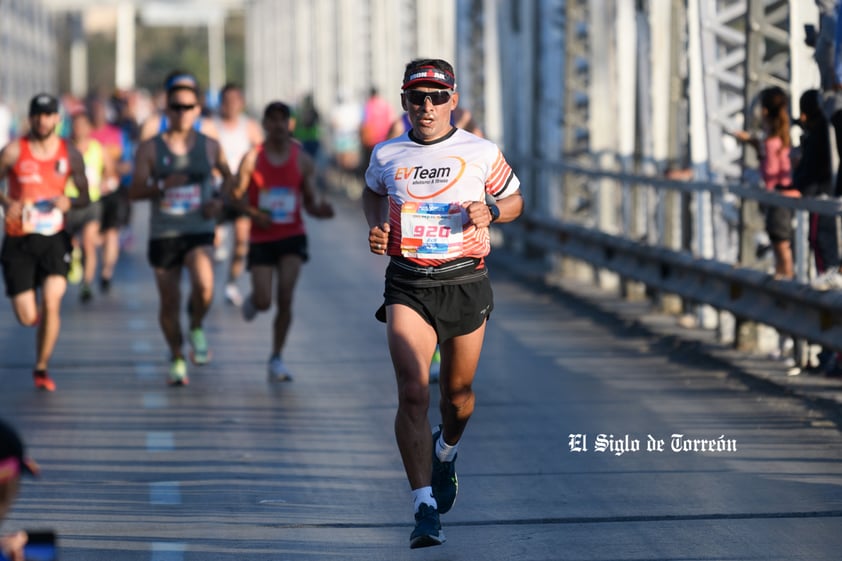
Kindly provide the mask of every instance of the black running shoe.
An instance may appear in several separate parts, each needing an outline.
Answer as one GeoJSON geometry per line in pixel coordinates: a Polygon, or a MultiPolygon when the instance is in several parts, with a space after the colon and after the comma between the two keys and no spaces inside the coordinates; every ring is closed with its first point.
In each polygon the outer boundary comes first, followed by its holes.
{"type": "Polygon", "coordinates": [[[423,502],[415,514],[416,525],[410,537],[410,548],[414,549],[419,548],[440,545],[445,542],[445,537],[441,527],[439,514],[435,507],[434,507],[423,502]]]}
{"type": "Polygon", "coordinates": [[[458,481],[455,469],[455,465],[456,455],[451,462],[443,462],[439,460],[436,454],[436,444],[442,431],[441,424],[433,434],[433,452],[432,475],[431,483],[433,496],[438,504],[438,513],[443,514],[449,511],[455,502],[458,491],[458,481]]]}

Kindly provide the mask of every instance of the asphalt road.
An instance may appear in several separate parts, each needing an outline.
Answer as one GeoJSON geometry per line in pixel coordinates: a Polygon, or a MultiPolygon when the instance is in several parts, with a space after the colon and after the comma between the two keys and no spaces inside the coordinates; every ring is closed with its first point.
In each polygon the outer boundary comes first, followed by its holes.
{"type": "Polygon", "coordinates": [[[311,258],[298,285],[293,324],[285,359],[297,377],[292,383],[270,387],[264,379],[272,318],[265,314],[249,325],[220,296],[207,321],[207,333],[214,355],[211,365],[191,369],[191,386],[177,389],[165,386],[166,356],[156,317],[157,297],[145,257],[145,226],[136,220],[136,245],[121,261],[113,292],[83,307],[73,286],[64,301],[62,334],[50,370],[60,389],[54,394],[35,393],[30,380],[34,332],[17,326],[7,305],[0,318],[0,415],[18,425],[43,472],[41,480],[27,481],[3,529],[54,528],[60,536],[61,561],[238,561],[431,559],[446,561],[665,560],[840,560],[842,553],[842,438],[837,424],[797,396],[754,387],[721,361],[667,349],[655,335],[636,330],[584,303],[523,284],[501,267],[491,269],[496,302],[476,383],[477,409],[459,451],[460,494],[454,509],[442,518],[448,542],[437,549],[408,550],[412,516],[409,493],[392,432],[396,390],[381,325],[372,316],[380,300],[385,259],[367,254],[366,228],[356,204],[342,202],[335,220],[309,223],[311,258]],[[611,448],[598,451],[599,435],[610,435],[611,448]],[[681,452],[672,448],[680,433],[681,452]]]}

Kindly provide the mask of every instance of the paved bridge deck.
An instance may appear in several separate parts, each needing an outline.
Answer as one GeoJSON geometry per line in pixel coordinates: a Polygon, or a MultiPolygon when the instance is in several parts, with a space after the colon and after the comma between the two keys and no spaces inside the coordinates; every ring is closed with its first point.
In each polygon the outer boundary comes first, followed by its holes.
{"type": "Polygon", "coordinates": [[[209,366],[191,369],[191,386],[174,390],[164,385],[165,349],[156,321],[157,301],[151,271],[146,265],[143,223],[136,223],[138,243],[121,261],[113,292],[83,308],[73,287],[65,298],[63,330],[51,369],[59,388],[55,394],[35,393],[30,382],[34,332],[17,326],[10,311],[0,315],[0,415],[18,425],[44,472],[40,481],[27,481],[3,529],[52,527],[59,533],[63,560],[256,561],[341,559],[366,561],[411,559],[548,561],[553,560],[838,560],[842,544],[842,438],[833,418],[797,395],[751,384],[733,365],[683,348],[671,349],[656,332],[629,328],[622,315],[527,285],[492,264],[496,302],[476,383],[477,409],[459,453],[460,496],[452,512],[442,518],[448,540],[445,546],[410,552],[411,504],[392,430],[396,391],[381,324],[372,317],[381,297],[384,260],[366,253],[366,228],[357,205],[340,201],[336,220],[310,223],[311,256],[299,283],[286,359],[296,376],[294,383],[269,387],[264,377],[271,321],[267,314],[248,325],[219,297],[205,325],[215,358],[209,366]],[[696,439],[735,441],[736,452],[670,452],[673,433],[696,439]],[[594,451],[598,434],[614,435],[614,447],[638,440],[641,450],[623,453],[594,451]],[[587,435],[587,451],[571,452],[569,434],[587,435]],[[664,441],[665,451],[647,451],[648,436],[664,441]]]}

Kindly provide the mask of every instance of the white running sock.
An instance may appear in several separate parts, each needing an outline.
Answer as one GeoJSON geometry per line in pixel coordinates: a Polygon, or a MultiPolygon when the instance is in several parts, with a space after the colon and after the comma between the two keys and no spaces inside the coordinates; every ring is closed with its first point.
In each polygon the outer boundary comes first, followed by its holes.
{"type": "Polygon", "coordinates": [[[437,509],[437,503],[432,494],[432,486],[426,486],[412,490],[412,495],[414,506],[414,512],[418,512],[421,504],[425,503],[437,509]]]}
{"type": "Polygon", "coordinates": [[[443,430],[435,444],[435,452],[440,462],[450,462],[454,460],[456,456],[459,443],[452,445],[447,444],[443,439],[443,430]]]}

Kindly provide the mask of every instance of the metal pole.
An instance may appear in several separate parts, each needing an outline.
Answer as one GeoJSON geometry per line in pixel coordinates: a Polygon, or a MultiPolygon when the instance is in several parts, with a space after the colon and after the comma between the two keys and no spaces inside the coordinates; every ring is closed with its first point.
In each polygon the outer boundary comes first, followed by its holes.
{"type": "MultiPolygon", "coordinates": [[[[691,157],[695,180],[700,181],[710,181],[710,174],[708,156],[708,140],[706,108],[704,91],[703,66],[701,38],[702,28],[701,24],[699,0],[688,0],[688,20],[690,75],[690,101],[691,157]]],[[[694,196],[695,209],[694,252],[697,257],[708,259],[713,257],[713,245],[710,229],[711,207],[711,198],[709,192],[699,191],[694,196]]],[[[712,328],[716,326],[716,312],[708,306],[700,306],[698,310],[698,320],[703,327],[712,328]]]]}
{"type": "Polygon", "coordinates": [[[222,87],[226,81],[225,46],[225,16],[224,11],[218,16],[210,18],[207,25],[208,35],[209,77],[209,89],[217,93],[222,87]]]}
{"type": "Polygon", "coordinates": [[[87,44],[84,32],[82,14],[78,12],[69,15],[70,39],[70,90],[73,95],[80,98],[86,94],[88,87],[87,44]]]}
{"type": "Polygon", "coordinates": [[[135,67],[135,5],[125,1],[119,4],[117,10],[117,26],[115,82],[116,87],[122,89],[129,89],[134,87],[136,78],[135,67]]]}

